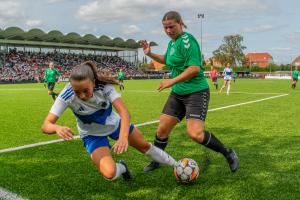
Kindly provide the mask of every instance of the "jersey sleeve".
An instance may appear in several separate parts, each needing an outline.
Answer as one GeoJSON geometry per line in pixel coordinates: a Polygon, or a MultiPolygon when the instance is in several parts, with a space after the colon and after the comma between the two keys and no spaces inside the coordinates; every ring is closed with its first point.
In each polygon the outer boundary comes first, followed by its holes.
{"type": "Polygon", "coordinates": [[[105,97],[111,102],[112,102],[118,98],[122,96],[117,92],[116,91],[114,87],[112,85],[108,84],[104,86],[104,88],[103,92],[105,97]]]}
{"type": "Polygon", "coordinates": [[[50,111],[50,113],[51,113],[59,117],[60,117],[67,108],[69,104],[68,103],[71,98],[74,94],[73,88],[72,88],[70,84],[71,83],[67,84],[56,99],[50,111]]]}
{"type": "Polygon", "coordinates": [[[57,116],[58,117],[60,117],[67,108],[68,106],[68,104],[60,98],[56,98],[56,99],[52,107],[51,108],[50,113],[51,113],[57,116]]]}
{"type": "Polygon", "coordinates": [[[188,36],[186,37],[183,36],[180,48],[181,50],[182,55],[185,57],[185,61],[184,66],[202,66],[202,61],[201,54],[198,43],[192,38],[188,36]]]}

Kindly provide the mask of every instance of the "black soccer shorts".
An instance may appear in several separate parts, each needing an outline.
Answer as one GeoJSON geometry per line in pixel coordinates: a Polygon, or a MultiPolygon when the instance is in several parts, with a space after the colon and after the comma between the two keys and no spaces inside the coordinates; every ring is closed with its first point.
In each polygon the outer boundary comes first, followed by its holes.
{"type": "Polygon", "coordinates": [[[180,121],[185,117],[187,118],[185,119],[198,119],[204,121],[205,121],[206,116],[208,109],[210,94],[209,89],[204,90],[186,95],[179,95],[173,92],[170,94],[168,99],[163,109],[162,114],[164,114],[175,117],[176,118],[180,121]]]}

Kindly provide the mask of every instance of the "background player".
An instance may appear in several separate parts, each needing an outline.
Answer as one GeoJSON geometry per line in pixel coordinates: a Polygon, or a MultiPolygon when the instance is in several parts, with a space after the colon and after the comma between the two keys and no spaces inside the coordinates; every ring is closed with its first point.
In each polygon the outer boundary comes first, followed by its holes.
{"type": "Polygon", "coordinates": [[[48,94],[52,96],[52,97],[54,101],[57,95],[59,94],[54,92],[55,83],[57,82],[60,75],[60,73],[54,67],[54,63],[50,61],[49,66],[46,70],[44,76],[44,80],[47,84],[48,90],[48,94]]]}
{"type": "Polygon", "coordinates": [[[232,69],[231,68],[229,63],[228,63],[226,68],[223,71],[224,81],[222,86],[219,92],[220,93],[221,93],[223,89],[227,86],[227,95],[229,95],[230,89],[230,85],[233,73],[232,69]]]}

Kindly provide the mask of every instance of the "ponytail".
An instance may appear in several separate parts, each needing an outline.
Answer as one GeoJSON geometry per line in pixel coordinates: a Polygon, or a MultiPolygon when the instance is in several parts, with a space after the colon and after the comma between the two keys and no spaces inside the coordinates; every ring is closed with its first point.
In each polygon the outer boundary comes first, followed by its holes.
{"type": "Polygon", "coordinates": [[[95,84],[96,86],[100,84],[118,84],[116,80],[114,78],[110,77],[109,78],[109,74],[100,73],[97,71],[97,67],[95,63],[92,61],[85,61],[79,65],[75,66],[71,72],[70,79],[70,80],[74,80],[81,81],[81,80],[90,79],[91,81],[95,81],[95,84]]]}

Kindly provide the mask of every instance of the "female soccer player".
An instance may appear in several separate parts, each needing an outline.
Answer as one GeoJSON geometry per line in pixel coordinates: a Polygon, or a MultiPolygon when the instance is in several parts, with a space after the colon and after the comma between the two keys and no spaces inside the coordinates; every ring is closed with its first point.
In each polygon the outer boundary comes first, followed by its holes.
{"type": "Polygon", "coordinates": [[[298,71],[298,67],[294,67],[296,68],[292,71],[292,88],[295,89],[296,87],[296,86],[298,79],[299,72],[298,71]]]}
{"type": "Polygon", "coordinates": [[[124,87],[123,83],[125,76],[125,75],[122,70],[123,69],[120,69],[117,76],[118,78],[119,88],[121,92],[122,88],[124,91],[124,87]]]}
{"type": "Polygon", "coordinates": [[[219,92],[220,93],[221,93],[223,89],[227,86],[227,95],[229,95],[230,89],[230,85],[233,73],[232,69],[231,68],[229,62],[226,67],[223,71],[224,82],[219,92]]]}
{"type": "Polygon", "coordinates": [[[218,74],[217,70],[212,66],[211,67],[210,76],[213,84],[215,87],[217,91],[218,88],[218,81],[217,83],[218,74]]]}
{"type": "Polygon", "coordinates": [[[85,147],[95,165],[101,174],[108,180],[114,180],[122,175],[125,180],[131,180],[132,176],[124,160],[117,163],[112,159],[108,137],[117,141],[112,147],[115,153],[119,154],[127,151],[128,145],[132,146],[142,153],[159,162],[174,167],[176,162],[172,157],[162,150],[152,145],[144,140],[142,135],[139,130],[130,123],[130,119],[129,112],[118,94],[110,83],[116,83],[116,81],[107,79],[98,75],[95,64],[91,61],[87,61],[75,67],[72,71],[70,77],[70,84],[67,85],[57,98],[43,124],[42,131],[48,134],[57,134],[62,138],[67,140],[73,138],[73,132],[69,127],[57,125],[56,121],[68,107],[72,110],[77,119],[77,126],[85,147]],[[113,106],[117,113],[112,110],[113,106]]]}
{"type": "Polygon", "coordinates": [[[54,63],[52,62],[49,63],[49,68],[46,69],[44,77],[44,80],[47,84],[48,90],[48,94],[52,96],[52,97],[54,101],[57,95],[58,97],[58,94],[54,92],[55,83],[57,82],[58,78],[60,75],[61,74],[57,71],[58,70],[54,68],[54,63]]]}
{"type": "MultiPolygon", "coordinates": [[[[160,84],[158,90],[161,91],[172,86],[172,91],[163,109],[161,116],[154,143],[154,145],[164,150],[167,145],[169,135],[176,124],[180,122],[185,116],[187,120],[187,134],[196,142],[224,155],[228,162],[232,172],[236,171],[238,167],[238,159],[236,154],[233,150],[226,147],[210,132],[205,129],[205,120],[207,112],[210,95],[208,84],[204,75],[204,68],[202,65],[201,54],[198,42],[191,34],[183,31],[183,27],[186,27],[179,13],[174,11],[170,11],[165,14],[162,20],[162,23],[166,34],[171,38],[165,55],[156,54],[152,52],[149,43],[146,41],[141,41],[140,44],[145,54],[158,62],[166,64],[171,70],[172,77],[171,79],[163,80],[160,84]]],[[[157,168],[161,165],[156,162],[152,162],[144,168],[144,171],[150,171],[157,168]]]]}

